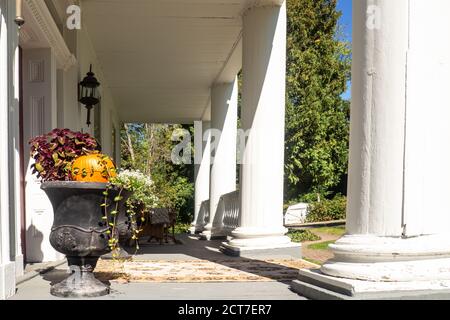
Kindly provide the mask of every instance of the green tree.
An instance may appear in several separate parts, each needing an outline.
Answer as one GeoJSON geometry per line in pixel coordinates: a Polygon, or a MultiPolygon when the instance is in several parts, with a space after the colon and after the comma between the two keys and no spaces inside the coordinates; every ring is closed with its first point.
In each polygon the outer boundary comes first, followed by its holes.
{"type": "Polygon", "coordinates": [[[147,175],[150,175],[156,186],[157,194],[162,206],[175,208],[179,210],[179,222],[189,223],[193,219],[194,201],[194,166],[191,164],[173,164],[171,157],[173,148],[178,142],[172,140],[172,135],[175,130],[184,129],[191,131],[191,137],[193,129],[189,126],[158,124],[125,124],[122,128],[121,132],[122,148],[122,168],[138,170],[147,175]]]}
{"type": "Polygon", "coordinates": [[[349,44],[339,38],[338,20],[341,13],[336,10],[336,0],[288,0],[288,37],[286,127],[286,200],[297,199],[302,194],[311,192],[325,194],[340,183],[347,170],[349,122],[349,102],[340,97],[346,90],[350,77],[351,53],[349,44]]]}

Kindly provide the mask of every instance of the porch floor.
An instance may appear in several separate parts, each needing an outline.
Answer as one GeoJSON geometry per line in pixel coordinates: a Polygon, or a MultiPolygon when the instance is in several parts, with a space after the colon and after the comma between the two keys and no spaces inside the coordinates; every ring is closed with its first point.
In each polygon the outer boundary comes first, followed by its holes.
{"type": "MultiPolygon", "coordinates": [[[[111,294],[97,299],[102,300],[112,300],[116,299],[125,300],[214,300],[219,299],[230,300],[306,300],[290,290],[290,280],[278,281],[245,281],[217,282],[213,281],[199,282],[185,282],[181,281],[171,282],[137,282],[111,281],[111,294]]],[[[162,245],[157,244],[143,245],[135,258],[140,261],[178,262],[195,261],[208,261],[226,267],[240,262],[245,263],[242,258],[225,256],[218,250],[222,241],[218,240],[206,241],[199,240],[195,237],[184,234],[176,237],[183,243],[178,245],[174,244],[162,245]]],[[[18,285],[16,294],[10,300],[55,300],[60,299],[49,294],[51,284],[56,283],[67,277],[67,265],[63,264],[48,272],[35,277],[18,285]]],[[[254,258],[255,263],[263,263],[267,260],[290,260],[294,258],[284,255],[259,256],[254,258]]]]}

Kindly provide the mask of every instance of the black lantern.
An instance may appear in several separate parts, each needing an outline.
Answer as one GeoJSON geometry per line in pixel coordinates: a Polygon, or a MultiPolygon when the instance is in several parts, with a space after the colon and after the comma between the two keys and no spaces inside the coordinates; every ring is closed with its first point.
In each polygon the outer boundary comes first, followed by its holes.
{"type": "Polygon", "coordinates": [[[94,106],[98,104],[100,100],[99,94],[97,89],[101,85],[95,77],[95,75],[92,71],[92,65],[90,65],[90,70],[87,75],[79,84],[79,102],[83,104],[87,109],[87,124],[89,127],[91,123],[90,120],[90,116],[91,110],[94,106]]]}

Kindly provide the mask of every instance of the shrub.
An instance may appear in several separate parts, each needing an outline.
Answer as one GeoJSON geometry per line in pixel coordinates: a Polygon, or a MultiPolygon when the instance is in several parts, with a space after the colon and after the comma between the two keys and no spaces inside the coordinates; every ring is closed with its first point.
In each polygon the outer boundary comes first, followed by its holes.
{"type": "Polygon", "coordinates": [[[317,202],[326,197],[330,195],[326,194],[328,193],[322,194],[316,192],[312,192],[310,193],[306,193],[300,196],[297,202],[301,202],[308,203],[317,202]]]}
{"type": "Polygon", "coordinates": [[[290,230],[287,235],[288,236],[290,237],[293,242],[297,242],[314,241],[320,240],[321,238],[309,230],[290,230]]]}
{"type": "Polygon", "coordinates": [[[188,233],[191,226],[190,224],[186,223],[177,223],[174,230],[175,234],[179,234],[188,233]]]}
{"type": "Polygon", "coordinates": [[[307,222],[320,222],[336,220],[344,220],[346,217],[346,197],[341,195],[337,195],[332,199],[324,199],[319,202],[313,202],[309,204],[309,208],[308,213],[306,218],[307,222]]]}
{"type": "Polygon", "coordinates": [[[95,139],[88,134],[78,132],[74,132],[68,129],[55,129],[49,133],[30,140],[31,150],[31,157],[36,161],[31,167],[33,171],[43,182],[48,181],[71,181],[70,171],[72,163],[78,157],[98,152],[99,147],[95,139]]]}

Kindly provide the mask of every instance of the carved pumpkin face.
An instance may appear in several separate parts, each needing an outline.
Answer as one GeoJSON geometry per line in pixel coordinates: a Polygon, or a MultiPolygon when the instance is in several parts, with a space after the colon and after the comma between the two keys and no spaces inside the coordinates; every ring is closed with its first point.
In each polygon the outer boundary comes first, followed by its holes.
{"type": "Polygon", "coordinates": [[[116,171],[115,166],[111,159],[107,156],[102,154],[93,154],[89,155],[81,156],[74,160],[72,164],[71,171],[72,180],[82,182],[92,182],[107,183],[109,179],[116,176],[116,171]]]}

